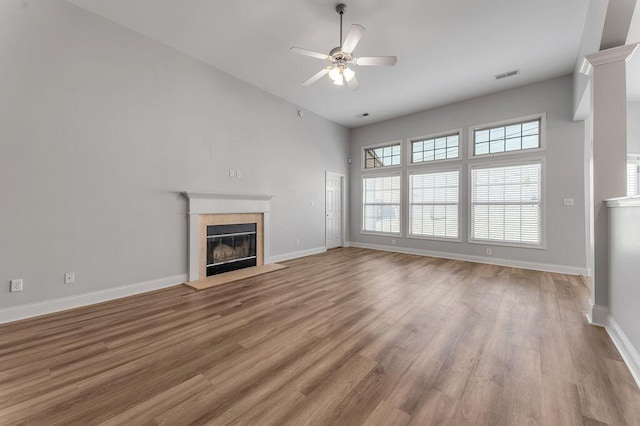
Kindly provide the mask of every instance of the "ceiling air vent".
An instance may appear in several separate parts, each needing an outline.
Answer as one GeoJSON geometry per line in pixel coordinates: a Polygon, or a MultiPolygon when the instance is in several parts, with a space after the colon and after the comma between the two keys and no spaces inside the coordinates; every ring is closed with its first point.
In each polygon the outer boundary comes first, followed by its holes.
{"type": "Polygon", "coordinates": [[[369,116],[369,113],[366,112],[361,114],[356,115],[357,118],[363,118],[369,116]]]}
{"type": "Polygon", "coordinates": [[[515,70],[511,71],[495,75],[495,79],[497,80],[500,80],[509,77],[514,76],[519,74],[519,70],[515,70]]]}

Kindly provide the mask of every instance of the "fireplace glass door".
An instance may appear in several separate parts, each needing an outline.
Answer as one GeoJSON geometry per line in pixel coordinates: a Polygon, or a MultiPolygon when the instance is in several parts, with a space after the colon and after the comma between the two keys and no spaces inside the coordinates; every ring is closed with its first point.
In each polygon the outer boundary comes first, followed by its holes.
{"type": "Polygon", "coordinates": [[[206,267],[208,276],[257,265],[256,236],[257,223],[249,223],[247,224],[217,225],[207,226],[207,263],[206,267]]]}

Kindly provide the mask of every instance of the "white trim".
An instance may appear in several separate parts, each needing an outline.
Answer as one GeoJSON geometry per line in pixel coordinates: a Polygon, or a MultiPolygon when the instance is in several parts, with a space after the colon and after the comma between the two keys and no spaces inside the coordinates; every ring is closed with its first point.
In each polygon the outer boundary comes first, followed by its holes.
{"type": "Polygon", "coordinates": [[[406,238],[412,239],[429,240],[455,242],[462,243],[462,234],[461,230],[462,216],[461,202],[462,174],[462,164],[453,165],[439,164],[432,167],[422,168],[423,167],[412,168],[407,171],[406,182],[407,194],[406,198],[407,206],[404,217],[405,223],[405,232],[406,238]],[[458,200],[457,204],[458,210],[458,236],[454,238],[452,237],[442,237],[427,235],[411,234],[411,220],[410,216],[411,212],[411,176],[429,174],[452,172],[453,171],[458,171],[458,200]]]}
{"type": "Polygon", "coordinates": [[[468,131],[468,153],[467,158],[471,161],[500,157],[544,152],[546,149],[546,112],[545,112],[488,123],[477,125],[469,126],[468,131]],[[540,137],[540,147],[537,148],[523,149],[512,151],[507,151],[496,153],[491,153],[475,155],[474,136],[476,130],[481,130],[527,122],[540,119],[539,139],[540,137]]]}
{"type": "Polygon", "coordinates": [[[346,221],[347,220],[346,215],[347,202],[346,191],[346,175],[338,173],[329,171],[325,171],[325,197],[324,201],[325,207],[325,245],[327,245],[326,219],[327,215],[327,197],[326,195],[327,181],[330,175],[332,175],[339,178],[340,184],[340,201],[341,205],[340,210],[341,217],[340,224],[341,228],[340,235],[340,246],[344,246],[345,236],[345,231],[347,226],[346,221]]]}
{"type": "Polygon", "coordinates": [[[592,64],[588,61],[586,57],[583,57],[581,61],[580,68],[579,66],[578,72],[586,76],[591,76],[593,69],[593,68],[592,64]]]}
{"type": "Polygon", "coordinates": [[[361,149],[361,165],[360,163],[361,172],[368,172],[380,170],[384,170],[395,169],[403,167],[404,163],[403,158],[403,140],[395,140],[371,145],[363,146],[361,149]],[[400,147],[400,164],[396,165],[382,166],[381,167],[365,168],[365,152],[367,149],[371,149],[388,147],[392,147],[397,145],[401,146],[400,147]]]}
{"type": "Polygon", "coordinates": [[[381,232],[373,231],[365,231],[361,230],[360,233],[362,235],[377,236],[384,237],[388,237],[403,238],[403,235],[400,233],[381,232]]]}
{"type": "Polygon", "coordinates": [[[186,192],[181,192],[188,200],[188,215],[189,219],[188,234],[188,281],[196,281],[205,277],[200,277],[199,258],[200,254],[199,215],[212,214],[263,213],[263,264],[270,264],[270,223],[269,218],[271,195],[263,194],[229,194],[186,192]]]}
{"type": "Polygon", "coordinates": [[[607,323],[607,318],[609,314],[609,310],[608,307],[600,305],[595,305],[590,299],[589,304],[589,310],[586,315],[589,324],[596,326],[605,327],[607,323]]]}
{"type": "Polygon", "coordinates": [[[508,160],[504,160],[468,163],[468,173],[467,214],[467,225],[468,229],[467,242],[471,244],[491,245],[530,249],[542,250],[546,250],[546,157],[542,156],[532,156],[508,160]],[[515,166],[532,164],[533,163],[541,163],[541,190],[539,206],[540,206],[540,244],[534,244],[494,240],[473,239],[472,218],[472,193],[473,189],[472,182],[472,170],[477,169],[494,168],[515,166]]]}
{"type": "Polygon", "coordinates": [[[281,254],[279,255],[275,255],[271,257],[271,262],[275,263],[298,258],[324,253],[328,250],[325,246],[321,246],[323,247],[318,247],[310,249],[303,250],[281,254]]]}
{"type": "Polygon", "coordinates": [[[0,309],[0,323],[5,323],[66,310],[108,301],[138,294],[178,285],[187,281],[187,273],[166,277],[124,286],[64,297],[36,303],[26,304],[8,308],[0,309]]]}
{"type": "Polygon", "coordinates": [[[426,135],[407,138],[407,156],[406,154],[407,167],[412,167],[426,166],[457,161],[462,161],[462,155],[463,133],[463,128],[453,129],[453,130],[426,135]],[[413,143],[416,142],[450,136],[454,135],[458,135],[458,157],[417,162],[413,163],[413,143]]]}
{"type": "Polygon", "coordinates": [[[239,213],[262,213],[270,211],[270,201],[273,197],[272,195],[258,194],[227,194],[185,192],[182,193],[189,201],[188,215],[239,213]]]}
{"type": "Polygon", "coordinates": [[[609,199],[605,200],[606,206],[610,208],[619,207],[640,207],[640,196],[634,196],[632,197],[622,197],[609,199]]]}
{"type": "Polygon", "coordinates": [[[632,56],[640,44],[640,43],[633,43],[631,44],[612,48],[601,51],[585,56],[585,59],[594,66],[598,66],[614,62],[623,61],[628,61],[632,56]]]}
{"type": "MultiPolygon", "coordinates": [[[[360,217],[359,230],[361,235],[389,236],[392,237],[403,237],[403,223],[404,219],[403,214],[403,207],[406,195],[404,193],[403,174],[403,170],[393,172],[368,174],[370,173],[362,173],[360,177],[360,217]],[[396,177],[400,177],[400,203],[398,204],[399,208],[399,233],[385,232],[380,232],[368,230],[364,230],[364,209],[365,205],[364,186],[363,181],[366,179],[389,177],[396,177]]],[[[394,206],[396,204],[387,204],[390,206],[394,206]]]]}
{"type": "Polygon", "coordinates": [[[639,389],[640,387],[640,356],[618,324],[610,314],[609,314],[605,328],[610,337],[628,368],[639,389]]]}
{"type": "Polygon", "coordinates": [[[586,275],[588,272],[587,268],[571,266],[550,264],[497,258],[471,255],[457,254],[427,250],[364,243],[355,242],[351,242],[350,246],[354,247],[377,250],[408,254],[448,259],[501,266],[525,269],[574,275],[586,275]]]}

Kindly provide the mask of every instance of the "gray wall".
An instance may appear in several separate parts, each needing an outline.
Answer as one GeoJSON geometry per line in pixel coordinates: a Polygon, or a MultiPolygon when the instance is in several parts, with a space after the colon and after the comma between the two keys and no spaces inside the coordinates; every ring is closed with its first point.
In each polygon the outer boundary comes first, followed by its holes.
{"type": "MultiPolygon", "coordinates": [[[[609,310],[611,316],[625,335],[637,354],[640,349],[640,313],[638,309],[640,302],[640,206],[630,206],[609,208],[610,228],[610,253],[609,310]]],[[[633,201],[621,201],[621,204],[633,204],[633,201]]],[[[630,359],[629,365],[632,369],[634,364],[630,359]]],[[[636,368],[640,366],[635,364],[636,368]]]]}
{"type": "Polygon", "coordinates": [[[296,106],[272,96],[178,52],[60,0],[29,2],[7,0],[0,2],[0,200],[0,308],[125,285],[187,273],[187,234],[186,201],[177,191],[272,194],[271,255],[275,255],[324,246],[324,171],[347,173],[348,130],[310,113],[299,119],[296,106]],[[24,278],[24,292],[9,294],[9,279],[24,278]],[[68,271],[76,272],[76,284],[63,285],[63,274],[68,271]],[[242,179],[228,177],[228,169],[241,169],[242,179]]]}
{"type": "Polygon", "coordinates": [[[627,102],[627,152],[631,154],[640,154],[640,101],[633,102],[627,102]]]}
{"type": "MultiPolygon", "coordinates": [[[[529,262],[573,268],[586,268],[585,224],[584,151],[584,122],[572,122],[573,112],[572,76],[567,76],[486,96],[354,129],[351,133],[351,156],[354,160],[351,166],[351,242],[391,246],[392,237],[361,235],[361,150],[363,146],[461,128],[463,132],[462,142],[461,209],[463,213],[460,226],[463,243],[396,238],[396,247],[419,250],[427,250],[461,255],[486,257],[486,250],[488,246],[468,243],[467,186],[467,146],[469,126],[498,121],[516,117],[546,112],[547,116],[546,181],[546,232],[547,246],[546,250],[492,246],[492,256],[486,260],[504,259],[512,261],[529,262]],[[563,198],[575,198],[575,207],[563,207],[563,198]]],[[[405,167],[403,185],[407,181],[405,167]]]]}

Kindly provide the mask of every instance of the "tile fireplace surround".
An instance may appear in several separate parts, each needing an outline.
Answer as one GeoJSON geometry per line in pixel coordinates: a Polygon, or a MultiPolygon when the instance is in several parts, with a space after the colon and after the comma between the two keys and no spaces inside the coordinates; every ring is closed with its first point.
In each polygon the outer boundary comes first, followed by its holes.
{"type": "Polygon", "coordinates": [[[182,193],[188,200],[189,227],[188,232],[188,260],[189,264],[188,275],[188,281],[196,281],[206,278],[206,273],[202,265],[207,262],[202,257],[206,254],[202,249],[207,234],[203,235],[202,229],[206,229],[206,224],[211,222],[222,223],[233,223],[233,217],[242,222],[246,218],[261,218],[262,227],[261,231],[263,244],[258,244],[258,250],[261,254],[261,258],[264,264],[269,264],[269,223],[270,201],[273,197],[269,195],[227,194],[184,192],[182,193]]]}

